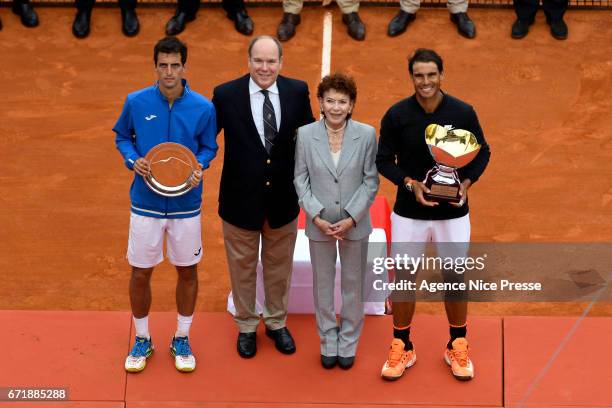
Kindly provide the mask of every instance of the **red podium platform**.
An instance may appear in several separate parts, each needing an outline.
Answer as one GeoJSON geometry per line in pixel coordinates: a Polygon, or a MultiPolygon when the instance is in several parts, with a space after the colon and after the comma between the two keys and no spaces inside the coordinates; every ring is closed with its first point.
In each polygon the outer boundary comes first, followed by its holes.
{"type": "Polygon", "coordinates": [[[264,408],[399,407],[549,407],[562,406],[585,407],[612,407],[612,396],[607,390],[612,382],[605,353],[611,341],[612,318],[586,318],[577,323],[577,318],[525,317],[470,317],[468,337],[477,376],[471,382],[459,382],[454,379],[442,359],[442,351],[448,336],[445,317],[419,315],[415,318],[412,338],[416,346],[418,362],[397,382],[386,382],[380,379],[380,369],[386,357],[391,335],[391,316],[368,316],[354,366],[351,370],[325,370],[320,366],[318,340],[313,315],[290,315],[288,324],[297,342],[297,352],[290,356],[279,354],[260,328],[258,335],[258,353],[254,359],[242,360],[235,351],[237,331],[228,313],[197,313],[191,333],[191,340],[198,364],[196,371],[188,375],[175,371],[168,348],[175,326],[175,313],[152,313],[150,318],[152,334],[156,350],[143,373],[127,375],[122,368],[132,335],[129,312],[54,312],[0,311],[2,361],[0,367],[0,387],[65,387],[69,388],[70,402],[0,402],[0,407],[133,408],[159,407],[264,408]]]}

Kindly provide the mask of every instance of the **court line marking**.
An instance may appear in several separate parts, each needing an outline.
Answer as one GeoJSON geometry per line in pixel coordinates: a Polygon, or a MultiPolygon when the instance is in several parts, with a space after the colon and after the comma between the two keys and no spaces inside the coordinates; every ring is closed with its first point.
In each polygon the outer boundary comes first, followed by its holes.
{"type": "Polygon", "coordinates": [[[555,361],[558,357],[569,341],[573,336],[592,308],[596,304],[600,297],[606,290],[612,278],[612,275],[609,275],[604,287],[598,291],[580,317],[575,321],[573,325],[561,341],[556,349],[542,369],[540,371],[536,377],[530,384],[527,390],[519,402],[517,407],[523,408],[531,395],[550,369],[555,361]]]}
{"type": "Polygon", "coordinates": [[[321,75],[321,79],[325,76],[330,74],[331,62],[332,21],[332,14],[330,11],[326,11],[324,15],[323,24],[323,37],[322,39],[323,43],[322,52],[321,75]]]}

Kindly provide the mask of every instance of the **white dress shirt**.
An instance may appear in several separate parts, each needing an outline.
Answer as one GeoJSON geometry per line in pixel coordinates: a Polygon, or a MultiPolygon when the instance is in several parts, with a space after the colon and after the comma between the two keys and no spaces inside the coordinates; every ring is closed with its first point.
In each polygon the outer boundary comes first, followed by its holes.
{"type": "Polygon", "coordinates": [[[332,159],[335,167],[337,168],[338,166],[340,156],[341,152],[341,150],[337,151],[339,152],[335,152],[335,153],[330,151],[331,153],[332,159]]]}
{"type": "MultiPolygon", "coordinates": [[[[250,105],[254,121],[262,143],[265,147],[263,116],[263,112],[264,96],[261,92],[262,88],[254,82],[250,77],[249,82],[250,105]]],[[[280,131],[281,115],[280,98],[278,88],[275,81],[271,86],[267,88],[269,97],[275,112],[277,131],[280,131]]]]}

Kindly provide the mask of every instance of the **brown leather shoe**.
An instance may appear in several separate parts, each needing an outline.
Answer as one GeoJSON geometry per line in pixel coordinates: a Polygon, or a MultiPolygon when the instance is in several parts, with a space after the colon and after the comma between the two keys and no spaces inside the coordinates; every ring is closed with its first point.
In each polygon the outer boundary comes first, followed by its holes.
{"type": "Polygon", "coordinates": [[[357,12],[343,14],[342,19],[343,23],[348,26],[348,34],[356,40],[361,41],[365,39],[365,35],[366,31],[364,23],[361,20],[357,12]]]}
{"type": "Polygon", "coordinates": [[[301,18],[299,14],[289,13],[285,12],[281,21],[277,29],[277,36],[280,41],[287,41],[292,38],[295,34],[296,30],[296,26],[300,24],[301,18]]]}

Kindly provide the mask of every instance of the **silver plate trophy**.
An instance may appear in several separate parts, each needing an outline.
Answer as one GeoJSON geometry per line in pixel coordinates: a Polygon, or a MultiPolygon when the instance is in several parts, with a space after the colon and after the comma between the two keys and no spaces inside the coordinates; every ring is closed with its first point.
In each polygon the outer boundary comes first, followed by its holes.
{"type": "Polygon", "coordinates": [[[145,157],[150,166],[150,171],[149,176],[145,177],[145,181],[148,187],[156,193],[166,197],[176,197],[185,194],[192,189],[190,179],[193,173],[199,166],[196,158],[192,151],[182,145],[171,142],[166,142],[158,145],[152,148],[145,157]]]}
{"type": "Polygon", "coordinates": [[[459,202],[460,181],[456,170],[465,166],[476,157],[481,147],[474,134],[466,130],[447,127],[431,123],[425,130],[425,140],[436,165],[428,171],[423,182],[431,193],[425,193],[425,197],[431,201],[459,202]]]}

